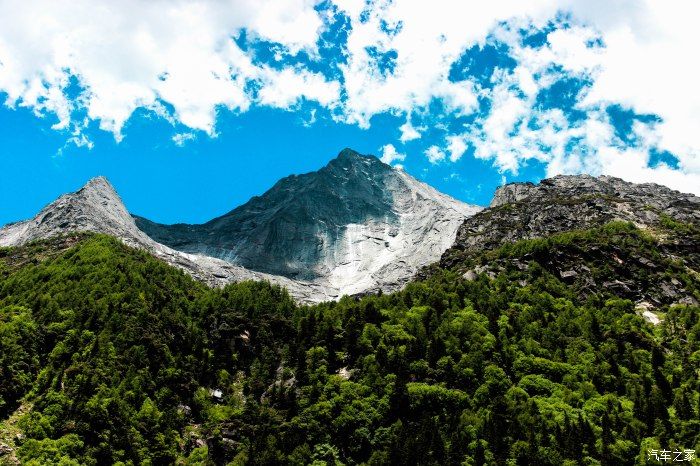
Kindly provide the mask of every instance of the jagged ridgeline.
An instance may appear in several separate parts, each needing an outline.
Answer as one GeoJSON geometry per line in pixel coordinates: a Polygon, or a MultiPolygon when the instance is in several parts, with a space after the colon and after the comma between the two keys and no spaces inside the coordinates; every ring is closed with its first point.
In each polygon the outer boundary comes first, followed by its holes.
{"type": "Polygon", "coordinates": [[[342,295],[394,291],[406,284],[419,269],[436,261],[445,250],[453,244],[457,230],[464,220],[482,208],[459,202],[372,156],[365,156],[346,148],[324,167],[315,172],[283,178],[269,190],[222,216],[200,225],[162,225],[129,213],[115,190],[104,177],[95,178],[75,193],[66,194],[47,206],[32,219],[0,228],[0,246],[12,246],[70,231],[91,231],[117,237],[129,245],[144,249],[166,262],[184,270],[200,281],[216,286],[248,279],[270,281],[284,286],[298,302],[315,303],[338,298],[342,295]]]}
{"type": "Polygon", "coordinates": [[[280,286],[250,281],[213,289],[149,254],[108,236],[87,233],[60,235],[0,251],[0,463],[46,464],[646,464],[649,450],[700,450],[700,347],[697,198],[652,185],[631,185],[612,179],[565,177],[534,186],[509,186],[498,192],[494,206],[464,222],[456,242],[439,263],[399,291],[300,307],[280,286]],[[499,196],[523,189],[536,193],[499,200],[499,196]],[[643,199],[629,190],[650,191],[643,199]]]}

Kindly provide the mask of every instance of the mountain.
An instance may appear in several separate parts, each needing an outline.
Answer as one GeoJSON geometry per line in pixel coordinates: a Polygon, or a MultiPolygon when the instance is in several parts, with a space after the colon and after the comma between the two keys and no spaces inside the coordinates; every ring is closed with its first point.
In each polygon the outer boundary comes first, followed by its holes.
{"type": "Polygon", "coordinates": [[[408,281],[418,269],[435,261],[453,243],[457,229],[466,218],[478,212],[480,208],[462,203],[437,191],[400,170],[390,167],[372,156],[365,156],[346,148],[326,166],[316,172],[286,177],[278,182],[268,191],[226,214],[200,225],[161,225],[136,216],[136,225],[156,241],[177,250],[214,257],[252,270],[317,284],[340,295],[380,290],[387,291],[397,289],[408,281]]]}
{"type": "Polygon", "coordinates": [[[658,225],[666,218],[672,218],[678,221],[700,224],[700,198],[694,195],[681,193],[657,184],[636,184],[607,176],[593,177],[588,175],[560,176],[542,180],[538,185],[530,183],[511,183],[497,189],[489,208],[466,220],[457,233],[454,248],[467,251],[493,249],[499,245],[523,239],[545,237],[555,233],[598,226],[613,220],[627,221],[648,229],[658,225]]]}
{"type": "MultiPolygon", "coordinates": [[[[283,290],[263,282],[234,283],[221,288],[209,288],[146,253],[105,235],[83,234],[63,246],[57,237],[17,247],[0,248],[0,464],[133,465],[411,464],[432,465],[570,464],[627,465],[645,464],[651,449],[698,450],[700,446],[698,356],[700,352],[700,306],[663,306],[663,322],[656,326],[644,320],[631,302],[618,296],[616,289],[599,289],[595,296],[579,300],[569,281],[538,266],[538,257],[571,247],[610,244],[641,257],[656,257],[658,243],[632,224],[616,222],[595,228],[506,244],[488,261],[519,260],[533,252],[524,270],[514,267],[472,278],[447,270],[392,293],[300,307],[283,290]]],[[[677,280],[698,293],[698,281],[676,260],[661,265],[668,281],[677,280]]],[[[687,227],[666,222],[663,232],[687,227]]]]}
{"type": "MultiPolygon", "coordinates": [[[[209,287],[165,263],[172,263],[203,280],[229,281],[234,269],[244,277],[286,281],[294,294],[310,283],[254,272],[217,258],[176,251],[144,235],[105,179],[95,179],[80,191],[60,197],[31,220],[2,228],[0,253],[0,464],[543,464],[644,464],[650,450],[689,451],[700,449],[700,380],[697,375],[700,350],[700,227],[697,198],[655,185],[634,185],[613,178],[578,176],[502,186],[490,207],[460,222],[454,246],[400,290],[300,307],[284,289],[259,280],[209,287]],[[65,232],[103,230],[111,235],[65,232]]],[[[287,210],[322,216],[326,222],[387,226],[406,213],[396,207],[396,198],[415,199],[386,188],[367,199],[357,198],[345,178],[305,175],[307,192],[292,177],[278,184],[277,210],[262,196],[242,210],[272,223],[287,210]],[[348,196],[353,208],[327,209],[319,203],[334,189],[348,196]]],[[[348,153],[328,166],[344,165],[364,190],[386,186],[369,173],[401,181],[371,161],[348,153]]],[[[427,216],[438,201],[418,201],[423,185],[406,184],[427,216]]],[[[185,242],[189,237],[172,226],[161,231],[185,242]]],[[[285,233],[274,238],[305,250],[285,233]]],[[[179,227],[190,235],[201,234],[200,227],[179,227]]],[[[301,256],[312,266],[324,255],[301,256]]],[[[407,229],[395,235],[422,236],[407,229]]],[[[324,279],[315,268],[311,280],[324,279]]]]}
{"type": "Polygon", "coordinates": [[[316,172],[284,178],[268,191],[223,216],[201,225],[162,225],[129,214],[115,190],[104,177],[94,178],[77,192],[64,195],[46,207],[33,219],[0,228],[0,246],[13,246],[73,231],[91,231],[116,237],[133,247],[141,248],[211,285],[219,285],[248,279],[269,281],[285,286],[299,302],[319,302],[343,296],[377,291],[391,291],[401,287],[421,268],[435,261],[453,243],[457,229],[465,219],[481,209],[457,201],[371,156],[364,156],[346,148],[325,167],[316,172]]]}
{"type": "Polygon", "coordinates": [[[132,247],[146,250],[156,257],[183,270],[199,280],[213,286],[220,286],[228,283],[246,280],[267,280],[286,287],[298,299],[304,302],[319,301],[333,298],[336,294],[329,294],[324,288],[317,285],[252,271],[212,257],[186,253],[172,249],[153,240],[138,228],[133,218],[126,209],[120,197],[105,177],[98,177],[91,180],[79,190],[73,193],[64,194],[43,209],[32,219],[7,225],[0,229],[0,246],[16,246],[73,232],[93,232],[105,234],[118,238],[128,245],[132,247]]]}
{"type": "Polygon", "coordinates": [[[33,219],[8,225],[0,229],[0,246],[13,246],[66,233],[72,231],[94,231],[117,237],[133,247],[147,247],[153,243],[144,233],[139,230],[114,189],[105,177],[98,177],[91,180],[82,188],[76,192],[63,195],[40,211],[33,219]]]}
{"type": "Polygon", "coordinates": [[[634,301],[644,311],[674,304],[696,304],[700,298],[696,290],[700,269],[700,198],[691,194],[684,194],[656,184],[634,184],[612,177],[572,176],[557,176],[537,183],[513,183],[498,188],[489,207],[466,220],[457,232],[455,244],[444,253],[439,263],[442,268],[459,271],[472,280],[481,272],[493,277],[507,270],[525,271],[533,264],[565,281],[582,299],[605,292],[634,301]]]}

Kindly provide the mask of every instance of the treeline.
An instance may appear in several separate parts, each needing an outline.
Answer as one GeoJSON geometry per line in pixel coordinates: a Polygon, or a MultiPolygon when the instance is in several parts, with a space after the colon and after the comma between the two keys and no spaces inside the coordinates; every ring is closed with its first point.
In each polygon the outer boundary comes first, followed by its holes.
{"type": "MultiPolygon", "coordinates": [[[[700,449],[700,327],[698,306],[677,306],[666,309],[662,325],[654,327],[639,316],[632,302],[601,294],[582,301],[565,284],[532,261],[526,270],[507,270],[493,280],[483,275],[469,282],[446,270],[425,281],[411,283],[401,292],[304,307],[296,306],[284,290],[266,283],[245,282],[213,291],[177,270],[105,236],[89,236],[59,255],[11,266],[28,248],[0,250],[0,269],[0,419],[9,419],[20,406],[32,406],[15,423],[23,434],[12,446],[18,459],[27,464],[543,464],[646,464],[648,449],[700,449]]],[[[601,228],[594,233],[603,243],[610,231],[601,228]]],[[[653,242],[643,242],[642,247],[653,249],[653,242]]]]}

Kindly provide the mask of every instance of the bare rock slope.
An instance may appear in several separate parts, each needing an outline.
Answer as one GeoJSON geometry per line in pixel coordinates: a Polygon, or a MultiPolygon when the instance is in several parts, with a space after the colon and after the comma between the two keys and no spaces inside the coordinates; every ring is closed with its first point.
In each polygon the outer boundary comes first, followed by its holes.
{"type": "Polygon", "coordinates": [[[528,183],[512,183],[498,188],[489,207],[466,220],[457,233],[454,246],[443,255],[443,262],[449,261],[456,251],[473,252],[493,249],[501,245],[524,239],[541,238],[565,231],[593,228],[614,220],[631,222],[644,229],[652,228],[667,218],[686,223],[700,224],[700,197],[679,192],[654,183],[637,184],[606,176],[595,177],[587,175],[566,176],[560,175],[542,181],[538,184],[528,183]]]}
{"type": "Polygon", "coordinates": [[[15,246],[72,232],[95,232],[117,237],[129,246],[147,250],[156,257],[187,272],[195,278],[212,286],[221,286],[227,283],[245,280],[267,280],[287,287],[292,295],[302,302],[310,302],[332,298],[322,287],[310,283],[296,282],[285,278],[254,272],[218,259],[204,256],[184,253],[155,242],[138,228],[111,184],[103,177],[98,177],[91,180],[82,188],[76,192],[63,195],[40,211],[33,219],[8,225],[0,229],[0,246],[15,246]]]}
{"type": "Polygon", "coordinates": [[[130,246],[145,249],[157,257],[186,271],[196,278],[214,286],[247,279],[263,279],[285,286],[299,302],[318,302],[350,294],[397,290],[413,277],[417,270],[439,259],[441,254],[453,244],[457,230],[466,218],[480,210],[442,194],[425,184],[371,157],[347,149],[318,172],[284,178],[268,191],[223,216],[201,225],[161,225],[128,213],[117,193],[105,178],[95,178],[77,192],[64,195],[46,207],[33,219],[0,228],[0,245],[12,246],[73,231],[91,231],[118,237],[130,246]]]}
{"type": "Polygon", "coordinates": [[[265,193],[224,215],[201,225],[162,225],[137,217],[137,225],[155,240],[178,250],[215,257],[249,269],[316,284],[338,295],[355,294],[378,290],[389,291],[400,288],[422,267],[436,261],[445,250],[453,244],[457,230],[466,218],[479,211],[479,207],[467,205],[441,193],[403,172],[383,163],[373,156],[365,156],[346,148],[326,166],[316,172],[285,177],[265,193]]]}

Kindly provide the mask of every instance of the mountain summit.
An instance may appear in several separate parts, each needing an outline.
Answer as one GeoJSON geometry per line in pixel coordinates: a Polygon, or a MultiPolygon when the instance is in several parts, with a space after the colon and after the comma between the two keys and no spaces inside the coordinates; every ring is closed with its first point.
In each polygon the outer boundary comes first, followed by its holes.
{"type": "Polygon", "coordinates": [[[118,237],[131,246],[144,246],[152,241],[137,228],[134,222],[116,191],[105,177],[97,177],[92,179],[78,191],[63,195],[40,211],[33,219],[8,225],[0,229],[0,246],[13,246],[39,239],[43,239],[71,231],[87,231],[98,232],[118,237]]]}
{"type": "Polygon", "coordinates": [[[246,280],[266,280],[286,287],[294,297],[303,302],[314,302],[336,297],[335,293],[312,283],[304,283],[253,271],[215,258],[181,252],[170,248],[153,240],[137,227],[134,218],[130,215],[116,191],[106,178],[97,176],[76,192],[64,194],[43,209],[32,219],[7,225],[0,229],[0,246],[18,246],[32,241],[46,239],[73,232],[91,232],[105,234],[118,238],[131,247],[143,249],[159,259],[185,271],[197,279],[213,286],[246,280]]]}
{"type": "Polygon", "coordinates": [[[442,194],[425,184],[371,156],[362,155],[350,149],[344,149],[338,156],[316,172],[289,176],[278,181],[270,190],[222,216],[200,225],[161,225],[136,216],[136,224],[154,240],[181,251],[214,257],[257,271],[320,284],[335,290],[341,295],[381,289],[386,290],[395,289],[404,283],[421,267],[434,261],[453,243],[457,229],[466,218],[481,210],[442,194]]]}
{"type": "MultiPolygon", "coordinates": [[[[609,176],[594,177],[587,175],[566,176],[560,175],[534,183],[514,183],[500,187],[496,192],[490,207],[467,219],[458,231],[454,245],[443,254],[440,266],[462,272],[466,278],[473,279],[481,272],[493,277],[505,271],[545,271],[569,284],[582,301],[603,292],[634,301],[645,316],[652,310],[675,304],[697,304],[699,296],[695,290],[700,262],[700,197],[683,193],[652,183],[634,184],[609,176]],[[669,279],[674,273],[687,279],[669,279]]],[[[660,320],[651,313],[656,324],[660,320]]]]}
{"type": "Polygon", "coordinates": [[[594,177],[589,175],[560,175],[542,180],[539,184],[528,183],[510,183],[497,189],[489,208],[470,218],[459,229],[454,246],[444,256],[451,257],[454,251],[476,251],[493,249],[501,245],[524,239],[541,238],[565,231],[588,229],[613,221],[626,221],[646,229],[653,229],[667,218],[687,223],[700,224],[700,198],[692,194],[681,193],[661,185],[651,183],[637,184],[624,181],[618,178],[607,176],[594,177]]]}
{"type": "Polygon", "coordinates": [[[346,294],[395,290],[411,279],[417,270],[439,259],[441,254],[453,244],[459,225],[481,208],[464,204],[381,162],[376,158],[345,149],[326,166],[315,172],[283,178],[265,193],[224,215],[201,225],[161,225],[129,213],[115,190],[104,177],[94,178],[78,191],[61,196],[30,220],[8,225],[0,229],[0,246],[13,246],[74,231],[97,232],[117,237],[130,246],[143,249],[213,286],[247,279],[266,280],[284,286],[300,302],[316,302],[336,298],[346,294]]]}

